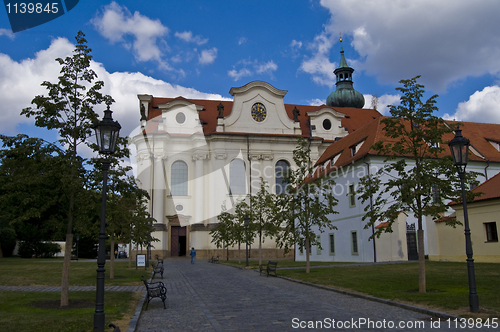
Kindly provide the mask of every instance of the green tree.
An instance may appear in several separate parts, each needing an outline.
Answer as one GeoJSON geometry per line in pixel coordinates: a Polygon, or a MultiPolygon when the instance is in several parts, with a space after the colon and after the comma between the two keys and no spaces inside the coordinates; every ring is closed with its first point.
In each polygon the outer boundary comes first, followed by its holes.
{"type": "Polygon", "coordinates": [[[216,228],[210,231],[211,238],[211,242],[215,244],[217,248],[222,248],[232,246],[238,243],[238,259],[241,264],[241,243],[246,243],[246,239],[244,222],[244,218],[249,212],[248,204],[243,200],[237,200],[233,213],[228,211],[224,203],[222,206],[222,211],[217,218],[219,220],[216,228]]]}
{"type": "Polygon", "coordinates": [[[211,242],[215,244],[217,248],[221,248],[228,247],[234,244],[234,238],[232,232],[234,225],[235,217],[232,213],[228,212],[224,204],[222,207],[222,211],[217,218],[218,220],[217,226],[209,232],[211,238],[211,242]]]}
{"type": "Polygon", "coordinates": [[[259,265],[262,265],[262,244],[265,237],[269,238],[277,235],[280,227],[274,223],[273,216],[275,209],[275,198],[269,191],[269,187],[266,181],[261,176],[260,181],[260,187],[258,192],[250,197],[250,203],[249,212],[251,223],[250,230],[251,238],[258,237],[259,247],[259,265]]]}
{"type": "MultiPolygon", "coordinates": [[[[26,249],[26,257],[31,257],[28,252],[35,254],[34,249],[43,247],[40,241],[61,240],[64,234],[62,221],[65,215],[65,205],[67,201],[64,189],[64,170],[68,168],[67,160],[63,152],[55,145],[38,138],[31,138],[26,135],[19,135],[12,137],[0,135],[2,146],[0,150],[0,228],[4,229],[3,233],[9,236],[5,239],[12,239],[12,231],[15,230],[16,238],[22,241],[26,249]]],[[[7,255],[13,251],[7,249],[7,255]]]]}
{"type": "Polygon", "coordinates": [[[339,213],[333,209],[338,203],[331,190],[335,184],[333,178],[329,176],[317,177],[312,177],[313,171],[311,164],[309,144],[306,139],[299,137],[297,148],[293,152],[293,157],[296,167],[288,169],[284,176],[287,187],[285,193],[277,194],[272,219],[277,226],[281,228],[277,235],[277,244],[287,252],[297,244],[302,251],[305,247],[306,255],[306,273],[310,273],[310,249],[312,245],[322,246],[317,240],[316,231],[323,232],[327,229],[337,229],[328,217],[329,215],[339,213]]]}
{"type": "Polygon", "coordinates": [[[41,84],[47,88],[47,96],[41,95],[36,96],[31,102],[36,106],[23,109],[21,114],[30,117],[34,117],[36,126],[57,130],[61,138],[61,144],[67,147],[66,153],[70,162],[70,167],[68,179],[69,189],[69,206],[68,210],[65,254],[63,266],[61,294],[61,306],[68,306],[69,273],[73,235],[73,224],[75,197],[75,193],[78,187],[82,187],[81,179],[78,175],[78,168],[81,164],[81,160],[78,156],[77,149],[80,144],[85,144],[92,133],[92,126],[98,119],[93,107],[104,102],[109,106],[114,100],[109,96],[103,95],[100,91],[104,84],[102,81],[96,81],[97,75],[90,67],[92,56],[83,32],[79,31],[75,37],[76,41],[75,49],[72,56],[68,56],[64,59],[59,58],[55,59],[62,67],[56,84],[46,81],[41,84]]]}
{"type": "Polygon", "coordinates": [[[380,236],[381,232],[392,232],[392,225],[396,219],[399,211],[411,211],[417,220],[418,229],[417,234],[419,261],[419,292],[426,292],[423,220],[424,216],[432,216],[438,219],[448,208],[445,200],[460,197],[459,190],[460,186],[451,156],[447,155],[443,157],[442,153],[445,149],[442,138],[445,133],[450,133],[451,129],[445,124],[444,120],[432,114],[438,109],[435,105],[437,95],[433,95],[424,103],[422,99],[424,92],[424,86],[417,83],[419,76],[408,80],[400,80],[403,86],[396,89],[402,93],[400,104],[396,106],[390,106],[391,117],[384,118],[381,122],[384,126],[383,132],[387,140],[376,142],[372,148],[382,155],[387,156],[381,169],[374,174],[368,175],[361,179],[360,184],[357,191],[363,203],[371,199],[373,204],[365,207],[366,213],[362,220],[368,220],[364,228],[368,228],[380,222],[388,222],[390,227],[378,229],[373,236],[380,236]],[[435,198],[438,192],[439,199],[435,198]]]}

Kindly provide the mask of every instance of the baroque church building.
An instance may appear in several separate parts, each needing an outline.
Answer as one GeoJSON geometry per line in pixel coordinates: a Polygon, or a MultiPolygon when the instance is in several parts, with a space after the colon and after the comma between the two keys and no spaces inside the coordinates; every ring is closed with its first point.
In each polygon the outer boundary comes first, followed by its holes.
{"type": "MultiPolygon", "coordinates": [[[[287,92],[262,81],[254,81],[240,87],[231,88],[232,101],[203,100],[187,99],[181,96],[176,98],[163,98],[145,94],[139,96],[142,133],[132,138],[132,143],[136,146],[137,176],[139,186],[150,193],[149,210],[155,220],[153,236],[161,241],[153,243],[152,257],[184,256],[190,247],[195,247],[200,258],[223,254],[211,242],[210,230],[217,226],[217,217],[223,209],[230,210],[236,202],[259,190],[261,178],[265,180],[273,193],[279,193],[285,188],[280,174],[283,169],[294,166],[292,155],[300,135],[310,140],[311,160],[318,160],[331,144],[347,136],[380,117],[380,113],[372,109],[363,109],[364,101],[363,95],[354,90],[352,76],[354,69],[348,67],[342,49],[339,68],[335,69],[336,89],[327,99],[327,105],[316,106],[285,104],[284,98],[287,92]]],[[[277,249],[273,239],[266,239],[263,244],[263,257],[282,257],[284,251],[277,249]]],[[[236,248],[230,248],[229,257],[237,257],[236,248]]]]}
{"type": "MultiPolygon", "coordinates": [[[[424,250],[431,260],[463,260],[464,251],[452,256],[447,250],[449,241],[458,242],[460,237],[442,223],[443,220],[461,218],[455,213],[448,214],[437,220],[426,216],[424,223],[424,248],[417,248],[415,230],[416,218],[408,211],[400,211],[390,233],[385,233],[379,238],[369,240],[375,229],[388,226],[382,222],[372,228],[365,228],[364,214],[370,203],[362,204],[355,191],[361,176],[374,173],[384,165],[386,159],[371,148],[375,142],[391,140],[384,134],[381,114],[373,109],[364,109],[364,97],[353,88],[353,68],[348,66],[341,47],[340,65],[334,72],[336,76],[336,90],[327,97],[325,105],[317,106],[286,104],[284,100],[287,92],[262,81],[254,81],[240,87],[231,88],[232,101],[187,99],[181,96],[174,98],[163,98],[146,94],[138,95],[141,117],[141,133],[131,139],[136,148],[138,185],[149,192],[150,198],[148,209],[155,221],[153,237],[160,240],[153,243],[152,256],[161,258],[183,256],[194,246],[199,258],[226,255],[212,243],[210,231],[216,228],[218,215],[259,190],[262,178],[269,185],[271,193],[280,193],[285,189],[281,173],[285,168],[294,167],[293,152],[300,136],[308,139],[314,169],[311,179],[328,175],[334,177],[336,184],[332,190],[339,202],[335,209],[340,213],[328,216],[338,230],[322,233],[317,230],[317,241],[322,245],[312,247],[310,259],[314,261],[365,262],[395,261],[416,259],[418,250],[424,250]]],[[[500,125],[465,122],[460,125],[464,136],[471,140],[467,171],[477,171],[480,184],[500,173],[500,125]]],[[[475,220],[471,218],[475,247],[481,242],[479,261],[500,261],[497,251],[498,237],[496,214],[480,212],[475,220]]],[[[273,239],[264,239],[262,246],[264,258],[283,257],[283,251],[277,248],[273,239]]],[[[293,254],[296,260],[306,260],[304,252],[296,248],[293,254]]],[[[229,257],[238,258],[238,247],[228,249],[229,257]]],[[[448,121],[449,129],[454,129],[458,123],[448,121]]],[[[255,248],[250,251],[250,257],[257,257],[255,248]]],[[[451,140],[453,134],[449,133],[442,140],[451,140]]],[[[481,209],[485,202],[476,203],[481,209]]],[[[496,190],[493,197],[500,195],[496,190]]]]}

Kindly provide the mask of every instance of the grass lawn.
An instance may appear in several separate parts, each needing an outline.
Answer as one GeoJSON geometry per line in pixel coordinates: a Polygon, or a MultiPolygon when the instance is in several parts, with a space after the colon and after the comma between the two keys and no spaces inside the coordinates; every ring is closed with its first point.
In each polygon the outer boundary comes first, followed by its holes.
{"type": "MultiPolygon", "coordinates": [[[[49,332],[60,331],[93,331],[93,317],[95,310],[95,291],[69,293],[69,308],[59,309],[60,292],[21,292],[5,291],[0,293],[0,331],[45,331],[49,332]]],[[[0,259],[0,285],[19,286],[60,286],[62,273],[62,258],[47,259],[37,258],[25,259],[13,257],[0,259]]],[[[106,330],[112,330],[106,326],[111,322],[120,327],[121,331],[126,331],[141,297],[141,292],[105,292],[105,306],[106,330]]],[[[152,270],[150,266],[147,271],[142,268],[128,267],[128,261],[115,261],[114,266],[115,279],[109,279],[110,264],[107,260],[105,267],[106,271],[105,285],[142,285],[141,276],[150,277],[152,270]]],[[[71,261],[70,280],[70,286],[95,286],[97,262],[85,262],[81,261],[71,261]]]]}
{"type": "Polygon", "coordinates": [[[305,274],[305,269],[279,270],[280,263],[278,263],[278,275],[322,285],[349,290],[395,301],[409,303],[467,317],[500,317],[500,264],[488,263],[475,263],[476,284],[480,307],[480,314],[476,316],[469,313],[468,295],[468,279],[466,263],[436,262],[426,262],[426,277],[427,293],[422,294],[418,293],[418,263],[413,263],[340,267],[318,268],[311,269],[311,274],[305,274]]]}
{"type": "MultiPolygon", "coordinates": [[[[70,292],[70,306],[75,308],[66,309],[54,308],[53,305],[58,305],[60,297],[60,292],[7,292],[0,292],[0,331],[24,331],[53,332],[57,331],[86,332],[93,330],[93,318],[95,310],[95,292],[70,292]]],[[[133,315],[141,294],[130,292],[105,292],[105,310],[106,330],[113,330],[107,326],[111,322],[120,327],[123,332],[127,330],[130,319],[133,315]]]]}
{"type": "MultiPolygon", "coordinates": [[[[266,265],[269,260],[278,262],[278,268],[289,267],[305,267],[307,262],[289,260],[287,259],[282,260],[268,259],[262,259],[262,265],[266,265]]],[[[240,264],[237,260],[220,260],[220,263],[228,265],[235,266],[243,268],[246,266],[246,261],[243,259],[240,264]]],[[[330,266],[339,265],[350,264],[352,263],[322,262],[310,262],[310,266],[330,266]]],[[[249,260],[249,267],[252,269],[259,269],[259,264],[258,260],[251,259],[253,260],[249,260]]]]}
{"type": "MultiPolygon", "coordinates": [[[[0,285],[19,286],[61,286],[63,258],[33,258],[27,259],[15,257],[0,259],[0,285]]],[[[109,261],[106,261],[106,277],[105,284],[118,286],[127,285],[142,285],[141,276],[149,277],[152,271],[150,266],[147,271],[143,268],[136,268],[132,262],[132,268],[128,268],[128,261],[114,261],[114,279],[109,279],[110,265],[109,261]]],[[[86,262],[81,261],[72,261],[70,267],[70,285],[89,286],[96,284],[96,276],[97,262],[86,262]]]]}

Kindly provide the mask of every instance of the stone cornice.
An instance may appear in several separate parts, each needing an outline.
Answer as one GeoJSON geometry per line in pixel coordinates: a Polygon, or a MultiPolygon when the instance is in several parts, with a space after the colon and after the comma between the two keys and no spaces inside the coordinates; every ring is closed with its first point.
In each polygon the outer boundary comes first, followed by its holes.
{"type": "Polygon", "coordinates": [[[289,91],[285,90],[281,90],[274,87],[268,83],[263,81],[253,81],[241,87],[234,87],[230,89],[229,93],[233,96],[236,94],[240,94],[252,89],[253,88],[259,87],[263,88],[267,90],[271,93],[279,97],[283,98],[286,94],[289,91]]]}

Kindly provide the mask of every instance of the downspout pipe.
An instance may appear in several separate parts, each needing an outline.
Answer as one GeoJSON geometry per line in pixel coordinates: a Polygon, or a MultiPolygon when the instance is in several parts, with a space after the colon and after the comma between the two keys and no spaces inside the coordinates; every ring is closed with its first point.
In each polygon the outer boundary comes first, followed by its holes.
{"type": "MultiPolygon", "coordinates": [[[[376,247],[376,239],[374,235],[373,237],[373,246],[374,258],[373,256],[374,262],[377,262],[376,247]]],[[[366,156],[363,156],[363,163],[367,165],[367,175],[370,176],[370,164],[364,160],[366,156]]],[[[373,211],[373,198],[371,194],[370,197],[370,210],[373,211]]],[[[373,224],[371,226],[372,230],[372,234],[373,236],[375,232],[374,230],[374,226],[373,224]]]]}
{"type": "Polygon", "coordinates": [[[489,160],[486,160],[487,164],[487,165],[484,170],[485,177],[486,181],[488,180],[488,176],[487,169],[490,165],[490,164],[489,160]]]}

